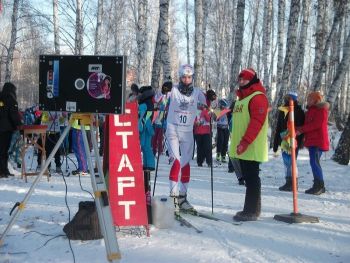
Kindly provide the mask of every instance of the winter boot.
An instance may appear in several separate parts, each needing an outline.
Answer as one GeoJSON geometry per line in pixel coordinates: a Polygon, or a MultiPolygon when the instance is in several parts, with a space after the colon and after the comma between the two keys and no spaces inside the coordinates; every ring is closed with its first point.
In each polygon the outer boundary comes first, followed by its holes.
{"type": "Polygon", "coordinates": [[[246,181],[246,186],[247,186],[245,198],[245,202],[243,211],[237,212],[235,216],[232,218],[236,221],[256,221],[260,215],[261,211],[261,185],[260,178],[258,178],[258,181],[252,182],[246,181]]]}
{"type": "Polygon", "coordinates": [[[221,161],[222,163],[226,163],[227,161],[226,160],[226,156],[221,156],[221,161]]]}
{"type": "Polygon", "coordinates": [[[180,211],[188,213],[195,214],[196,212],[196,211],[193,206],[189,203],[187,199],[187,195],[179,195],[178,200],[180,211]]]}
{"type": "Polygon", "coordinates": [[[220,162],[221,158],[220,154],[217,154],[216,157],[216,161],[219,162],[220,162]]]}
{"type": "Polygon", "coordinates": [[[286,181],[284,185],[280,187],[279,188],[280,191],[290,191],[288,192],[292,191],[292,178],[290,177],[286,177],[286,181]]]}
{"type": "Polygon", "coordinates": [[[325,193],[324,181],[322,181],[318,179],[314,179],[314,181],[313,185],[309,190],[308,188],[305,192],[306,194],[321,195],[323,193],[325,193]]]}

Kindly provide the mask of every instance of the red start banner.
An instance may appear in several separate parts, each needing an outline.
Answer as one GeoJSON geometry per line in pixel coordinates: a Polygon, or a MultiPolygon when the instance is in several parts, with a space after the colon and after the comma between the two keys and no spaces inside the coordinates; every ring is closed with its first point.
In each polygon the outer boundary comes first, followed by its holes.
{"type": "Polygon", "coordinates": [[[147,219],[146,204],[143,173],[142,168],[141,151],[139,139],[138,124],[138,114],[137,103],[126,103],[126,114],[118,115],[108,115],[109,131],[109,192],[110,204],[115,226],[133,226],[148,225],[147,219]]]}

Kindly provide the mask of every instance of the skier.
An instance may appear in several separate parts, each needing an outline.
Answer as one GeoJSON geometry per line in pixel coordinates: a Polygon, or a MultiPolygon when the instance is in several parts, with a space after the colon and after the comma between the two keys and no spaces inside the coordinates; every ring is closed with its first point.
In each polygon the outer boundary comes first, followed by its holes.
{"type": "Polygon", "coordinates": [[[193,128],[197,109],[200,108],[206,107],[206,99],[203,93],[199,88],[193,87],[193,81],[194,71],[192,65],[186,64],[179,67],[179,84],[172,88],[169,98],[169,108],[167,118],[167,122],[166,137],[169,145],[170,155],[175,158],[171,168],[169,177],[170,189],[170,196],[174,198],[174,201],[176,212],[180,210],[191,212],[195,212],[195,210],[191,204],[187,201],[187,192],[190,179],[190,161],[192,156],[194,139],[193,138],[193,128]],[[181,169],[181,178],[178,177],[181,169]]]}
{"type": "Polygon", "coordinates": [[[267,134],[268,124],[267,116],[268,106],[268,102],[265,89],[257,76],[256,72],[252,68],[248,68],[241,71],[238,78],[239,88],[237,92],[239,100],[236,101],[232,115],[233,121],[233,131],[231,136],[230,157],[238,159],[243,178],[246,186],[245,202],[243,211],[237,212],[233,219],[237,221],[255,221],[260,216],[261,208],[261,183],[259,175],[259,164],[268,160],[267,134]]]}

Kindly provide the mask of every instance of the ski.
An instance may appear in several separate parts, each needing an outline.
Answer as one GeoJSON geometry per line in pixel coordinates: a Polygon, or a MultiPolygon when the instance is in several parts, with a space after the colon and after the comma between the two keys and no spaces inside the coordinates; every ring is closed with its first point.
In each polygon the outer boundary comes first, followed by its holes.
{"type": "Polygon", "coordinates": [[[181,226],[186,226],[186,227],[194,229],[197,233],[202,233],[203,231],[199,229],[183,217],[181,215],[177,214],[175,215],[175,219],[179,222],[181,226]]]}
{"type": "Polygon", "coordinates": [[[216,217],[212,215],[197,211],[190,212],[180,211],[184,213],[184,214],[188,214],[190,215],[199,217],[204,218],[210,220],[221,222],[223,222],[234,225],[239,225],[243,224],[240,222],[229,221],[221,218],[216,217]]]}

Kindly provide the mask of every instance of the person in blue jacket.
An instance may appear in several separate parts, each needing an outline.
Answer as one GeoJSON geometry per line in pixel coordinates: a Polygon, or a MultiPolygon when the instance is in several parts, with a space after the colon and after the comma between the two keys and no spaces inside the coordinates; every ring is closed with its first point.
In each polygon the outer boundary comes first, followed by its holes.
{"type": "Polygon", "coordinates": [[[139,117],[138,123],[140,138],[141,149],[143,157],[143,170],[147,170],[151,171],[155,170],[155,163],[154,156],[151,143],[152,142],[152,138],[154,134],[154,129],[152,125],[152,118],[154,106],[153,101],[154,92],[151,86],[142,86],[140,89],[140,94],[138,98],[139,105],[138,109],[139,117]]]}

